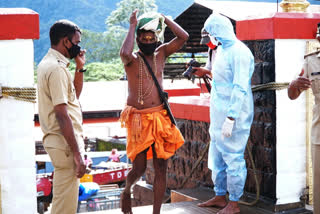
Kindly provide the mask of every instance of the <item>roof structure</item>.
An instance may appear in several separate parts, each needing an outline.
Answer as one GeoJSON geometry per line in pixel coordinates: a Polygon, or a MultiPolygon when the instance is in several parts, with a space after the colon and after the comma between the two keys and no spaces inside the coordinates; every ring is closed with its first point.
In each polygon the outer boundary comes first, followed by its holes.
{"type": "MultiPolygon", "coordinates": [[[[183,48],[178,52],[188,53],[192,53],[207,52],[207,45],[200,45],[201,34],[201,30],[203,27],[206,20],[210,15],[214,11],[219,13],[229,18],[235,28],[236,21],[244,20],[249,18],[256,17],[264,17],[269,14],[273,14],[277,12],[281,12],[283,10],[279,5],[276,0],[249,0],[245,1],[233,0],[226,1],[222,0],[195,0],[193,4],[174,19],[179,25],[189,33],[189,39],[183,48]]],[[[311,4],[308,8],[308,13],[320,13],[320,1],[314,0],[308,0],[311,4]]],[[[166,27],[165,36],[165,42],[170,41],[174,36],[170,29],[166,27]]]]}
{"type": "MultiPolygon", "coordinates": [[[[278,1],[276,0],[226,0],[228,1],[222,0],[195,0],[195,4],[196,3],[228,17],[231,19],[238,21],[241,20],[245,20],[250,17],[260,17],[279,12],[283,12],[280,6],[281,0],[278,1]]],[[[307,9],[307,13],[320,13],[320,1],[316,0],[307,0],[311,4],[307,9]]]]}
{"type": "MultiPolygon", "coordinates": [[[[189,33],[189,39],[186,44],[179,52],[190,53],[206,52],[208,49],[206,45],[200,45],[201,34],[201,30],[206,20],[210,15],[212,12],[212,10],[208,8],[197,3],[194,3],[182,13],[180,15],[176,17],[174,21],[178,23],[181,27],[189,33]]],[[[174,38],[174,34],[172,32],[169,28],[166,28],[165,35],[165,42],[167,42],[174,38]]]]}

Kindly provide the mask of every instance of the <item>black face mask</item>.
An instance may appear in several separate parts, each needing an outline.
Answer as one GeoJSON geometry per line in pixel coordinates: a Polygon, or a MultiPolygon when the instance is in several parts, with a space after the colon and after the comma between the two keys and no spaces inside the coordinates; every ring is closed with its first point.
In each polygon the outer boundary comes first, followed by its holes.
{"type": "Polygon", "coordinates": [[[141,50],[143,54],[148,55],[152,55],[157,47],[157,43],[156,42],[152,43],[142,43],[139,41],[137,41],[138,46],[140,50],[141,50]]]}
{"type": "Polygon", "coordinates": [[[70,41],[72,45],[71,48],[68,49],[67,47],[67,49],[70,56],[70,59],[72,59],[77,56],[80,52],[81,48],[79,45],[74,44],[69,40],[70,41]]]}

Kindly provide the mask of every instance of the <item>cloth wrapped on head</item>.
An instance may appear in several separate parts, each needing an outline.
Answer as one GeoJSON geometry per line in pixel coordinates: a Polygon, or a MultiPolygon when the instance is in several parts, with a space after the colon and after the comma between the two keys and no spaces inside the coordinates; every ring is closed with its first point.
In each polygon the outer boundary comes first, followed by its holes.
{"type": "Polygon", "coordinates": [[[166,26],[165,22],[164,24],[165,19],[161,14],[154,12],[149,12],[142,15],[138,18],[138,23],[135,31],[140,30],[150,31],[154,32],[157,38],[157,41],[159,41],[163,42],[164,40],[164,31],[166,26]]]}

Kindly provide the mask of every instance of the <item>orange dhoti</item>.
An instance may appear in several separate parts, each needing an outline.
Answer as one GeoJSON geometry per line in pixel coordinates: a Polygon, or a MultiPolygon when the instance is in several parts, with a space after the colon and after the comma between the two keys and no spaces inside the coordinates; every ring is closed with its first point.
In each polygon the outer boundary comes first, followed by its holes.
{"type": "MultiPolygon", "coordinates": [[[[161,159],[167,159],[174,155],[176,150],[183,145],[184,139],[179,130],[174,124],[172,124],[166,110],[165,110],[161,104],[160,106],[139,110],[131,106],[126,106],[126,108],[122,111],[120,119],[122,126],[127,128],[127,155],[133,162],[137,155],[148,148],[154,143],[154,147],[157,157],[161,159]]],[[[147,159],[153,158],[152,148],[147,151],[147,159]]]]}

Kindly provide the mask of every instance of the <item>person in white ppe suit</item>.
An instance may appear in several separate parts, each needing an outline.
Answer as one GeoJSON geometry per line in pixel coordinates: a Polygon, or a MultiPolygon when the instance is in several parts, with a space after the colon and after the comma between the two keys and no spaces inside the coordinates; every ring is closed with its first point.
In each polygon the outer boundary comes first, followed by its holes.
{"type": "Polygon", "coordinates": [[[221,43],[217,50],[216,56],[212,66],[212,73],[213,77],[211,93],[210,110],[210,131],[211,142],[208,157],[208,166],[212,171],[212,178],[214,185],[215,197],[205,202],[197,205],[201,207],[213,206],[223,208],[217,214],[229,214],[240,213],[238,202],[243,193],[247,172],[244,157],[244,153],[250,132],[254,111],[253,98],[251,88],[251,78],[254,71],[254,59],[252,54],[245,44],[238,40],[234,34],[233,27],[229,19],[219,14],[213,13],[206,21],[204,25],[205,30],[210,34],[211,38],[216,40],[221,43]],[[229,194],[229,202],[227,202],[226,197],[227,191],[229,194]]]}

